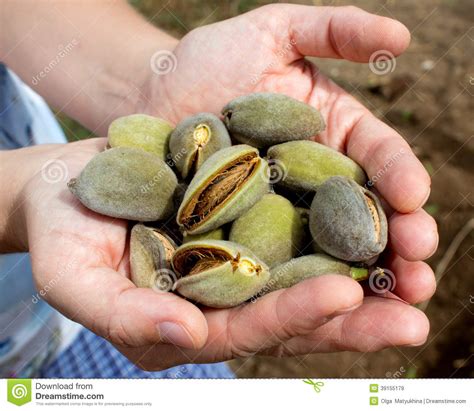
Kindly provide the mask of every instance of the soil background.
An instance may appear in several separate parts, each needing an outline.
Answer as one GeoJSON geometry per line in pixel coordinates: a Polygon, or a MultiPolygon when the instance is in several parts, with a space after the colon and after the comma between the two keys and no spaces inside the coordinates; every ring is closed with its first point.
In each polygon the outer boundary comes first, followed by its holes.
{"type": "MultiPolygon", "coordinates": [[[[410,48],[397,59],[395,67],[386,75],[375,75],[366,64],[359,64],[336,60],[315,60],[320,69],[366,105],[379,117],[388,123],[406,138],[432,176],[432,192],[425,208],[437,221],[440,233],[439,250],[427,261],[436,271],[445,255],[446,268],[440,271],[437,291],[425,311],[431,323],[430,337],[424,346],[412,348],[392,348],[376,353],[351,353],[315,354],[302,357],[281,359],[258,357],[231,361],[231,365],[239,377],[251,378],[276,377],[338,377],[353,378],[474,377],[474,231],[470,231],[448,259],[446,253],[457,233],[464,227],[473,223],[474,145],[473,132],[474,102],[474,8],[471,0],[408,0],[388,1],[354,0],[350,1],[298,1],[293,3],[320,5],[355,5],[373,13],[398,19],[410,29],[412,36],[410,48]]],[[[229,18],[270,2],[249,0],[213,1],[178,0],[172,1],[139,0],[130,2],[154,24],[179,37],[198,26],[229,18]]],[[[90,133],[61,113],[56,113],[70,140],[90,137],[90,133]]]]}

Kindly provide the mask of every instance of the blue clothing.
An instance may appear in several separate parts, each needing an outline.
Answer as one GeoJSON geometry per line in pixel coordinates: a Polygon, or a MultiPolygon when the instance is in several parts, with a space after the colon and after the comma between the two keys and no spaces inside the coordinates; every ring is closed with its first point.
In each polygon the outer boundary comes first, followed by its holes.
{"type": "Polygon", "coordinates": [[[55,361],[41,371],[40,377],[49,378],[73,378],[79,376],[83,378],[163,378],[167,379],[180,378],[235,378],[233,374],[225,363],[213,364],[191,364],[174,367],[163,371],[155,372],[144,371],[137,367],[113,347],[111,343],[99,337],[87,329],[83,329],[70,347],[65,350],[55,361]]]}

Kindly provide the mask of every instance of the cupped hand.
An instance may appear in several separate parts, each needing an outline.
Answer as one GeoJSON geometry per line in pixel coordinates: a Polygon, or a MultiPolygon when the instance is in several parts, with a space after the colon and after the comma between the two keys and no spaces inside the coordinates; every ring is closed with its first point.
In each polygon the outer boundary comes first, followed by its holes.
{"type": "MultiPolygon", "coordinates": [[[[366,63],[372,53],[382,49],[398,55],[408,46],[409,34],[404,26],[393,20],[368,14],[356,8],[324,8],[273,4],[227,21],[196,29],[183,38],[175,50],[177,65],[175,71],[161,76],[151,73],[147,88],[148,98],[140,108],[176,122],[187,115],[202,111],[219,112],[222,106],[236,96],[258,91],[281,92],[316,106],[326,119],[327,127],[317,140],[344,152],[364,167],[369,177],[384,172],[374,185],[393,211],[390,217],[390,248],[385,259],[385,267],[396,274],[396,286],[389,298],[364,295],[361,286],[351,279],[333,275],[308,280],[289,289],[271,293],[248,304],[225,310],[202,310],[173,294],[136,288],[129,280],[126,222],[101,216],[87,210],[66,190],[65,183],[51,184],[39,173],[25,189],[29,242],[37,285],[41,290],[53,283],[45,297],[53,306],[112,342],[134,362],[147,369],[161,369],[182,363],[218,361],[258,353],[278,356],[342,350],[372,351],[395,345],[418,345],[425,341],[429,328],[425,314],[409,305],[430,298],[435,288],[433,272],[422,260],[433,253],[438,242],[434,220],[421,209],[429,194],[430,181],[426,172],[402,137],[375,117],[357,101],[321,74],[304,56],[340,58],[366,63]],[[390,168],[385,167],[395,153],[400,153],[390,168]]],[[[103,139],[97,139],[63,146],[34,148],[42,159],[52,158],[65,163],[70,177],[76,176],[89,159],[106,145],[103,139]]]]}
{"type": "MultiPolygon", "coordinates": [[[[322,74],[306,57],[345,59],[354,62],[367,63],[372,55],[381,54],[399,56],[408,46],[411,37],[405,26],[395,20],[371,14],[355,7],[324,7],[272,4],[232,19],[193,30],[182,39],[174,51],[176,59],[175,70],[161,76],[151,72],[145,108],[155,114],[170,118],[176,122],[188,115],[201,111],[219,112],[226,103],[235,97],[255,92],[274,92],[283,93],[317,107],[322,112],[327,124],[326,130],[316,137],[317,141],[344,152],[362,166],[385,201],[389,218],[389,246],[382,265],[396,274],[396,283],[393,292],[401,299],[411,304],[428,299],[434,292],[436,286],[432,269],[422,261],[432,255],[437,248],[438,238],[436,223],[422,208],[430,193],[430,177],[403,137],[376,117],[362,104],[322,74]],[[163,96],[167,98],[158,100],[155,96],[163,96]]],[[[401,301],[375,299],[374,303],[362,309],[374,321],[378,316],[379,304],[383,303],[391,308],[391,313],[416,312],[401,301]]],[[[410,316],[404,315],[407,335],[412,326],[426,336],[429,325],[421,312],[410,316]]],[[[379,332],[372,330],[372,334],[383,335],[385,328],[380,325],[379,332]]],[[[387,338],[387,345],[396,343],[394,339],[387,338]]],[[[347,348],[358,347],[348,343],[347,348]]],[[[321,329],[330,330],[329,324],[321,329]]]]}

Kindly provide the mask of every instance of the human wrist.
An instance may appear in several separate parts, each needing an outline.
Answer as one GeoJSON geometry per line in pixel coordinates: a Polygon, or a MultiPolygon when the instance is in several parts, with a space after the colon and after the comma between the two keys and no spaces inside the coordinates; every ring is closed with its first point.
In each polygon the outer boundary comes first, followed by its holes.
{"type": "Polygon", "coordinates": [[[143,106],[149,77],[155,75],[150,66],[150,58],[159,50],[173,50],[177,42],[174,38],[151,25],[124,0],[114,3],[113,8],[106,2],[53,2],[57,13],[51,13],[51,4],[44,2],[29,3],[15,2],[4,2],[0,0],[1,14],[4,18],[0,43],[0,60],[16,73],[24,82],[36,90],[52,106],[74,118],[97,135],[105,135],[110,122],[117,117],[138,112],[143,106]],[[95,29],[79,31],[75,27],[89,27],[91,16],[98,16],[95,29]],[[25,38],[24,32],[32,34],[25,38]],[[72,24],[64,24],[65,19],[72,24]]]}
{"type": "Polygon", "coordinates": [[[154,30],[152,33],[148,33],[147,38],[142,40],[140,47],[133,52],[133,57],[124,65],[110,64],[104,72],[97,76],[95,88],[103,91],[96,108],[104,112],[98,116],[97,112],[91,113],[94,117],[91,121],[85,120],[84,124],[95,124],[98,120],[103,121],[95,129],[97,135],[106,135],[109,123],[115,118],[137,113],[144,113],[159,116],[167,105],[167,95],[164,84],[165,76],[158,73],[154,65],[160,56],[172,55],[174,49],[179,41],[158,30],[154,30]]]}
{"type": "Polygon", "coordinates": [[[19,150],[0,151],[1,177],[2,192],[0,194],[0,253],[20,252],[24,252],[28,251],[28,244],[25,213],[25,207],[27,198],[25,196],[25,188],[33,174],[32,169],[32,165],[36,160],[36,156],[28,156],[24,148],[19,150]]]}

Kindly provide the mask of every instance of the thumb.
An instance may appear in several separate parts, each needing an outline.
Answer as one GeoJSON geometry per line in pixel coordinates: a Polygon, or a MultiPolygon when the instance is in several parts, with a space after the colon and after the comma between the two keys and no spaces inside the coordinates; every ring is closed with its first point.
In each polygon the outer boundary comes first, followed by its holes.
{"type": "Polygon", "coordinates": [[[197,307],[183,299],[171,293],[159,292],[149,289],[135,287],[131,281],[110,268],[89,268],[83,272],[73,276],[66,276],[61,279],[61,287],[57,287],[51,291],[48,300],[57,309],[73,320],[80,323],[115,344],[123,346],[136,347],[159,343],[167,343],[186,348],[195,349],[201,348],[207,339],[208,332],[206,319],[202,313],[197,307]]]}
{"type": "MultiPolygon", "coordinates": [[[[373,53],[382,51],[389,56],[396,56],[400,54],[408,47],[410,40],[410,34],[407,28],[401,23],[392,19],[372,14],[353,6],[339,7],[323,7],[288,5],[272,5],[274,17],[281,18],[288,26],[288,35],[295,52],[286,54],[288,58],[293,61],[305,56],[332,58],[341,58],[356,62],[368,62],[373,53]]],[[[273,26],[278,30],[277,38],[281,38],[282,27],[273,26]]],[[[269,18],[265,12],[267,23],[269,18]]]]}

